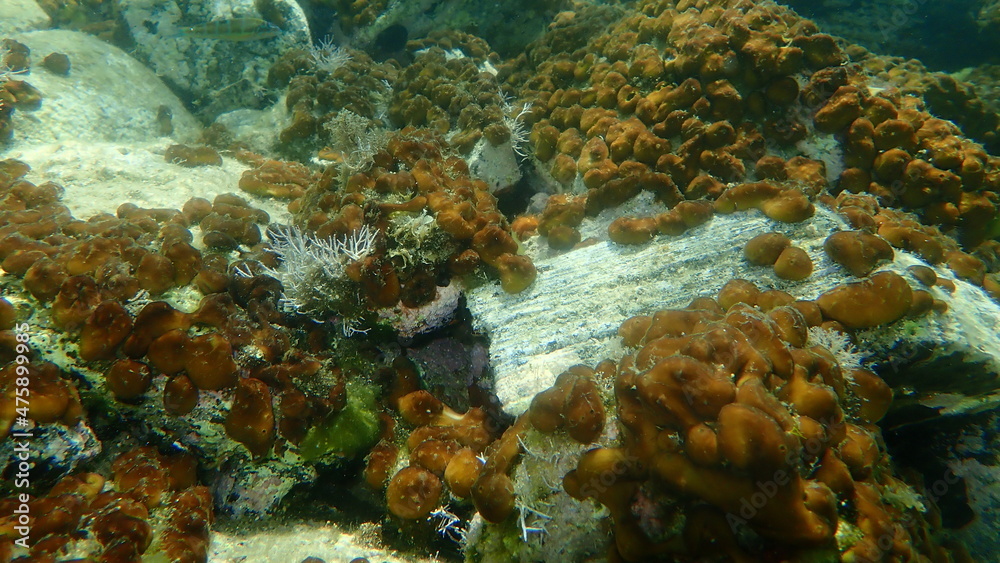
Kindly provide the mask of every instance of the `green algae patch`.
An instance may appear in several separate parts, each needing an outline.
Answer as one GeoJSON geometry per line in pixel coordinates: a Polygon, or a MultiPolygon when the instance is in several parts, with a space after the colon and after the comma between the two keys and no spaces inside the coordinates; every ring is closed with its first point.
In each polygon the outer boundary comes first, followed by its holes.
{"type": "Polygon", "coordinates": [[[374,386],[358,383],[348,383],[347,388],[347,403],[344,409],[327,417],[324,421],[310,429],[300,445],[299,453],[306,461],[312,461],[330,454],[351,458],[366,451],[377,442],[380,428],[376,398],[376,390],[374,386]]]}

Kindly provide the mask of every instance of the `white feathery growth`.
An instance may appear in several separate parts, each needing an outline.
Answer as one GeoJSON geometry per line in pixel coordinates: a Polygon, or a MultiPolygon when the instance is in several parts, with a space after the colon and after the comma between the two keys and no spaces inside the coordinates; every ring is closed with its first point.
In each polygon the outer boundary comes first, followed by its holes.
{"type": "Polygon", "coordinates": [[[334,44],[332,40],[328,38],[324,38],[314,45],[310,47],[310,56],[318,69],[331,73],[347,64],[352,58],[349,52],[345,49],[334,44]]]}
{"type": "Polygon", "coordinates": [[[852,370],[861,368],[865,354],[852,343],[849,336],[839,331],[818,327],[810,327],[808,331],[808,345],[824,347],[831,352],[846,375],[852,370]]]}
{"type": "MultiPolygon", "coordinates": [[[[271,251],[282,261],[277,268],[262,266],[264,273],[280,281],[284,289],[280,304],[285,311],[315,316],[322,315],[336,310],[336,304],[343,299],[345,270],[350,262],[363,259],[372,252],[378,231],[369,229],[366,224],[345,238],[320,238],[310,233],[305,233],[296,227],[273,227],[267,231],[273,247],[271,251]]],[[[239,275],[248,276],[250,272],[238,271],[239,275]]]]}
{"type": "Polygon", "coordinates": [[[12,79],[16,76],[28,72],[24,69],[15,71],[11,67],[7,65],[6,61],[11,52],[9,48],[1,43],[0,44],[0,85],[12,79]]]}
{"type": "Polygon", "coordinates": [[[464,546],[467,540],[467,531],[460,518],[442,505],[428,516],[428,521],[432,522],[437,518],[436,531],[443,537],[450,538],[461,546],[464,546]]]}
{"type": "Polygon", "coordinates": [[[509,130],[511,147],[515,153],[522,157],[528,157],[527,146],[530,134],[530,131],[525,122],[524,117],[531,112],[532,104],[528,102],[523,103],[520,108],[515,107],[510,98],[506,96],[503,92],[500,92],[501,108],[503,111],[503,122],[505,127],[509,130]]]}

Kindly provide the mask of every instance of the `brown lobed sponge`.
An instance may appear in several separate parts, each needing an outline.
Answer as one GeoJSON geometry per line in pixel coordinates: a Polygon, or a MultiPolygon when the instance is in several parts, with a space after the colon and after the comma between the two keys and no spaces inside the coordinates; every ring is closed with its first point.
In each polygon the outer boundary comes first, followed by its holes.
{"type": "Polygon", "coordinates": [[[364,476],[366,483],[377,490],[386,487],[387,507],[392,514],[404,520],[424,519],[441,504],[440,498],[449,493],[459,498],[469,498],[484,466],[480,457],[495,436],[490,431],[491,426],[484,409],[473,407],[463,414],[457,413],[427,391],[414,389],[420,384],[414,365],[400,357],[386,373],[391,381],[386,393],[386,402],[395,408],[405,424],[414,428],[406,434],[400,425],[389,424],[384,428],[383,437],[368,456],[364,476]],[[407,466],[392,472],[402,452],[408,453],[407,466]]]}
{"type": "MultiPolygon", "coordinates": [[[[111,464],[112,478],[95,473],[80,473],[62,478],[46,494],[30,499],[28,507],[32,516],[32,540],[28,558],[33,561],[54,561],[81,556],[100,561],[136,561],[152,556],[174,561],[205,562],[208,556],[209,528],[212,521],[212,498],[208,488],[197,484],[195,459],[185,454],[165,456],[148,446],[131,450],[117,457],[111,464]]],[[[16,525],[14,510],[20,501],[11,496],[0,500],[4,526],[16,525]]],[[[3,547],[10,553],[10,543],[3,547]]]]}
{"type": "MultiPolygon", "coordinates": [[[[845,373],[829,350],[809,345],[806,328],[823,320],[806,302],[767,299],[780,304],[766,313],[744,301],[760,301],[764,294],[748,285],[739,292],[730,286],[728,311],[710,298],[701,298],[688,309],[661,311],[627,320],[618,331],[631,351],[612,369],[617,417],[623,429],[620,446],[589,449],[563,480],[564,489],[577,499],[593,498],[610,509],[614,532],[613,555],[625,561],[642,561],[672,555],[754,560],[744,541],[750,533],[763,548],[779,550],[791,557],[822,552],[848,560],[871,556],[883,528],[904,517],[920,522],[905,542],[894,544],[893,551],[903,558],[940,550],[927,518],[884,501],[886,492],[906,486],[892,472],[873,424],[886,413],[892,392],[876,375],[863,369],[845,373]],[[836,546],[834,534],[845,525],[860,531],[852,543],[836,546]],[[654,524],[673,510],[681,511],[676,527],[670,529],[654,524]]],[[[537,419],[542,429],[553,426],[548,390],[537,397],[528,418],[537,419]]]]}

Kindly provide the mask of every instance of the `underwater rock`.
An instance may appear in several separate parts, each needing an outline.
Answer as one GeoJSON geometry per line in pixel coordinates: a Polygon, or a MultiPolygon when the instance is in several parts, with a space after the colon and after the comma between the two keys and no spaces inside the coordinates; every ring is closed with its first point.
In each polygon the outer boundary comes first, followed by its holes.
{"type": "MultiPolygon", "coordinates": [[[[505,294],[495,283],[482,286],[468,293],[468,305],[477,328],[491,336],[490,359],[494,370],[496,394],[511,414],[523,413],[534,395],[550,386],[558,373],[575,364],[593,365],[602,359],[621,357],[622,349],[615,330],[625,319],[650,309],[682,307],[693,298],[713,294],[727,281],[736,278],[750,281],[763,290],[780,289],[799,299],[812,299],[835,286],[857,280],[827,256],[822,248],[828,234],[848,227],[826,207],[819,206],[811,219],[795,224],[775,222],[755,211],[717,216],[678,237],[657,237],[647,245],[627,247],[604,241],[554,257],[536,258],[539,273],[536,282],[521,294],[505,294]],[[742,255],[745,244],[754,237],[770,231],[782,232],[813,259],[813,275],[801,282],[782,281],[769,267],[749,264],[742,255]]],[[[982,290],[957,278],[953,272],[937,265],[937,276],[955,280],[956,291],[951,295],[938,287],[930,288],[934,298],[948,303],[947,311],[872,329],[860,335],[861,347],[875,364],[921,360],[921,377],[907,376],[906,385],[914,391],[898,404],[911,403],[946,414],[960,412],[1000,391],[994,380],[1000,371],[1000,307],[982,290]],[[970,372],[964,384],[939,368],[943,363],[970,372]]],[[[895,259],[881,268],[903,274],[908,266],[925,263],[911,254],[897,250],[895,259]]],[[[584,233],[601,231],[584,222],[584,233]]]]}
{"type": "Polygon", "coordinates": [[[408,307],[402,303],[398,303],[392,307],[378,310],[379,316],[386,321],[398,332],[399,338],[405,341],[410,340],[419,335],[431,332],[444,327],[454,320],[460,303],[461,289],[457,283],[453,282],[447,286],[437,287],[434,299],[428,303],[415,307],[408,307]]]}
{"type": "Polygon", "coordinates": [[[269,107],[262,109],[253,109],[241,108],[221,114],[216,118],[215,123],[224,126],[237,142],[244,144],[251,150],[267,154],[274,151],[279,143],[279,135],[281,131],[290,121],[290,115],[286,105],[284,96],[269,107]]]}
{"type": "Polygon", "coordinates": [[[49,28],[51,22],[49,17],[40,7],[35,0],[6,0],[0,7],[0,37],[24,31],[49,28]]]}
{"type": "Polygon", "coordinates": [[[234,0],[223,4],[212,0],[199,0],[191,2],[165,2],[154,0],[126,0],[121,3],[121,12],[136,45],[138,57],[148,61],[150,67],[190,98],[198,113],[210,120],[221,113],[238,108],[260,106],[268,69],[279,55],[290,48],[306,47],[311,43],[308,24],[299,5],[292,0],[275,0],[260,4],[268,6],[267,13],[260,13],[252,0],[234,0]],[[250,18],[261,21],[260,31],[241,36],[223,28],[227,22],[246,21],[250,18]],[[217,32],[193,33],[189,28],[218,24],[217,32]]]}
{"type": "MultiPolygon", "coordinates": [[[[38,480],[55,481],[78,470],[80,466],[96,457],[102,450],[102,445],[93,430],[82,420],[72,427],[59,424],[38,424],[32,431],[32,444],[42,446],[32,450],[31,461],[34,465],[33,474],[38,480]]],[[[5,440],[0,446],[0,459],[4,460],[0,467],[0,472],[6,474],[13,473],[12,465],[17,459],[14,448],[18,445],[12,440],[5,440]]]]}
{"type": "Polygon", "coordinates": [[[453,408],[463,412],[469,408],[468,399],[470,387],[488,384],[488,376],[486,370],[486,347],[478,342],[468,344],[455,337],[444,337],[415,345],[407,350],[407,357],[414,362],[420,371],[421,379],[432,393],[453,408]]]}
{"type": "Polygon", "coordinates": [[[534,2],[525,0],[485,3],[472,0],[421,0],[413,2],[358,1],[344,5],[337,15],[337,21],[327,29],[318,29],[320,33],[343,35],[355,46],[369,49],[382,57],[393,56],[402,50],[407,38],[418,38],[443,29],[468,31],[474,30],[499,52],[509,56],[515,56],[540,35],[560,8],[566,8],[569,4],[557,1],[534,2]],[[509,25],[516,21],[518,25],[509,25]]]}
{"type": "MultiPolygon", "coordinates": [[[[963,426],[955,425],[929,436],[924,427],[914,427],[908,443],[916,445],[908,456],[902,452],[895,452],[894,457],[906,456],[909,463],[915,458],[933,459],[935,464],[940,459],[946,468],[938,466],[932,475],[941,475],[945,484],[954,484],[953,474],[963,480],[960,487],[950,487],[945,491],[938,482],[936,496],[952,493],[960,499],[965,496],[975,518],[956,533],[967,546],[971,554],[979,560],[990,560],[1000,548],[996,523],[1000,522],[1000,465],[996,461],[995,453],[1000,446],[997,436],[1000,429],[1000,419],[995,410],[972,416],[963,426]],[[932,458],[928,453],[936,454],[932,458]]],[[[970,518],[970,514],[959,510],[957,516],[970,518]]],[[[960,519],[958,524],[966,523],[960,519]]],[[[957,524],[953,521],[949,525],[957,524]]]]}
{"type": "Polygon", "coordinates": [[[508,141],[496,146],[485,140],[480,140],[467,158],[469,165],[470,173],[475,177],[484,181],[489,185],[491,193],[495,193],[511,187],[521,179],[521,174],[518,167],[516,151],[521,150],[508,141]]]}
{"type": "Polygon", "coordinates": [[[255,517],[268,513],[277,506],[293,486],[314,481],[316,477],[316,469],[307,465],[292,465],[274,459],[252,464],[234,460],[222,465],[216,478],[213,483],[212,492],[219,512],[236,518],[255,517]]]}
{"type": "Polygon", "coordinates": [[[159,136],[157,113],[159,106],[167,106],[172,112],[174,139],[182,141],[194,141],[201,128],[181,102],[154,73],[121,50],[85,33],[62,30],[43,30],[18,34],[12,37],[32,50],[30,83],[44,93],[41,108],[30,113],[14,113],[15,138],[21,147],[68,140],[120,142],[143,141],[159,136]],[[43,57],[52,52],[66,53],[72,64],[72,73],[69,77],[54,74],[42,68],[43,57]]]}
{"type": "MultiPolygon", "coordinates": [[[[143,208],[168,208],[179,209],[193,197],[213,199],[219,194],[235,191],[240,176],[248,167],[226,156],[221,166],[186,168],[165,161],[162,153],[169,143],[133,142],[124,149],[120,143],[84,142],[63,141],[56,144],[47,144],[25,148],[15,147],[7,155],[27,163],[32,167],[25,179],[35,183],[54,182],[66,187],[63,202],[76,217],[85,219],[96,214],[112,211],[107,202],[130,201],[143,208]]],[[[254,205],[264,208],[273,219],[280,222],[288,222],[288,213],[285,206],[270,199],[254,198],[254,205]]]]}
{"type": "Polygon", "coordinates": [[[325,522],[321,523],[302,523],[270,529],[234,532],[221,530],[213,530],[211,547],[208,556],[208,561],[254,563],[269,563],[275,560],[275,554],[281,554],[281,561],[298,562],[314,557],[327,562],[354,561],[364,558],[369,561],[389,563],[434,563],[441,559],[428,557],[420,557],[410,553],[400,554],[380,546],[380,528],[374,525],[364,523],[355,530],[348,531],[325,522]]]}

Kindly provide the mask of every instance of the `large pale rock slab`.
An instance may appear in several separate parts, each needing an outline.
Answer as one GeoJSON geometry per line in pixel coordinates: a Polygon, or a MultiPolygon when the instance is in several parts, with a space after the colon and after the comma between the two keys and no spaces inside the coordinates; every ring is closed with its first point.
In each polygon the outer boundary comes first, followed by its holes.
{"type": "Polygon", "coordinates": [[[278,57],[291,48],[308,48],[311,43],[309,27],[303,9],[293,0],[272,0],[268,2],[249,0],[121,0],[122,16],[136,45],[137,56],[187,97],[198,115],[209,121],[219,114],[233,109],[263,106],[268,71],[278,57]],[[239,18],[255,18],[273,22],[277,35],[241,41],[228,40],[222,34],[215,38],[189,37],[182,29],[208,23],[232,21],[239,18]],[[258,5],[267,7],[264,14],[258,9],[258,5]]]}
{"type": "MultiPolygon", "coordinates": [[[[858,280],[828,259],[821,245],[830,233],[848,228],[835,213],[820,207],[813,218],[797,225],[774,222],[756,211],[714,216],[709,222],[677,237],[659,236],[649,244],[632,247],[606,241],[553,257],[537,256],[538,279],[521,294],[507,295],[495,284],[481,286],[468,294],[468,305],[478,328],[491,336],[491,362],[495,375],[495,391],[509,413],[521,413],[536,393],[550,386],[560,372],[576,363],[592,365],[606,358],[618,359],[623,353],[616,329],[627,318],[661,309],[684,307],[695,297],[714,296],[726,282],[737,277],[751,281],[763,290],[780,289],[802,299],[811,299],[839,284],[858,280]],[[805,282],[787,282],[776,277],[772,268],[751,265],[742,256],[744,244],[755,235],[772,230],[782,232],[811,256],[815,270],[805,282]]],[[[925,406],[924,414],[957,413],[1000,400],[1000,307],[980,289],[955,279],[957,291],[952,295],[933,287],[930,292],[950,305],[948,312],[896,323],[860,334],[861,346],[876,366],[893,360],[893,350],[934,350],[919,361],[927,377],[905,382],[914,391],[903,401],[925,406]],[[975,372],[975,385],[955,385],[953,374],[936,371],[943,364],[965,366],[975,372]]],[[[921,286],[904,271],[921,260],[898,250],[894,261],[881,267],[902,273],[915,289],[921,286]]],[[[583,236],[605,234],[608,217],[602,216],[592,225],[583,227],[583,236]]],[[[937,275],[955,280],[954,273],[938,266],[937,275]]]]}
{"type": "Polygon", "coordinates": [[[248,166],[224,156],[222,165],[187,168],[167,162],[163,154],[171,140],[162,139],[143,143],[89,143],[70,141],[21,148],[15,147],[5,155],[26,162],[32,169],[25,179],[37,184],[51,181],[64,187],[63,202],[77,218],[86,219],[98,213],[114,213],[120,204],[130,202],[145,208],[181,208],[191,197],[201,197],[210,200],[221,193],[236,193],[270,214],[273,221],[288,222],[290,218],[285,202],[252,196],[238,190],[238,180],[248,166]]]}
{"type": "Polygon", "coordinates": [[[213,530],[211,549],[208,560],[217,563],[269,563],[275,561],[303,561],[311,556],[326,561],[351,561],[362,557],[374,561],[389,563],[433,563],[441,560],[435,557],[428,558],[409,553],[400,553],[378,546],[380,531],[372,525],[362,525],[352,532],[336,528],[327,522],[304,523],[270,527],[265,530],[256,530],[241,532],[213,530]]]}
{"type": "Polygon", "coordinates": [[[16,33],[31,30],[44,29],[50,26],[52,20],[41,8],[35,0],[3,0],[0,4],[0,38],[16,33]]]}
{"type": "Polygon", "coordinates": [[[154,73],[120,49],[84,33],[64,30],[42,30],[11,36],[31,49],[31,72],[21,78],[39,90],[43,96],[41,109],[31,111],[15,111],[13,115],[15,145],[22,146],[71,141],[98,142],[126,142],[143,141],[161,136],[160,124],[157,119],[161,107],[166,107],[172,115],[173,138],[184,141],[194,141],[202,128],[180,101],[154,73]],[[67,77],[54,74],[41,67],[42,58],[53,52],[65,53],[70,59],[71,69],[67,77]]]}

